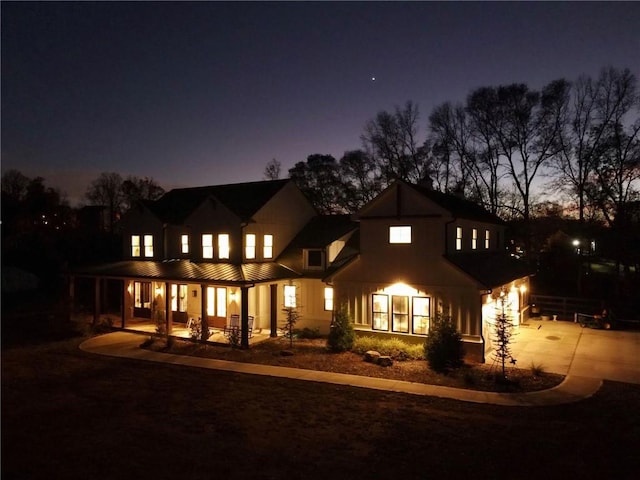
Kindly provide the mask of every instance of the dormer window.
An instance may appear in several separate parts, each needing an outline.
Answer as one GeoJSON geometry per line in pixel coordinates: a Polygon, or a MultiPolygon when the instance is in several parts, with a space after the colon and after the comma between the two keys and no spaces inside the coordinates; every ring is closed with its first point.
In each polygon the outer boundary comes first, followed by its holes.
{"type": "Polygon", "coordinates": [[[138,235],[131,235],[131,256],[134,257],[140,257],[141,253],[140,246],[140,236],[138,235]]]}
{"type": "Polygon", "coordinates": [[[229,234],[218,234],[218,254],[220,259],[229,259],[230,250],[229,239],[229,234]]]}
{"type": "Polygon", "coordinates": [[[213,234],[202,234],[202,257],[206,259],[213,259],[213,234]]]}
{"type": "Polygon", "coordinates": [[[263,238],[263,257],[266,259],[271,259],[273,256],[273,235],[269,234],[265,234],[263,238]]]}
{"type": "Polygon", "coordinates": [[[456,226],[456,250],[460,251],[461,249],[462,251],[463,243],[463,231],[462,227],[458,226],[457,228],[456,226]]]}
{"type": "Polygon", "coordinates": [[[144,245],[145,257],[150,258],[148,257],[153,257],[153,236],[151,235],[144,235],[144,245]]]}
{"type": "Polygon", "coordinates": [[[181,235],[181,253],[184,254],[188,254],[189,252],[189,235],[185,234],[181,235]]]}
{"type": "Polygon", "coordinates": [[[389,226],[389,243],[394,244],[410,244],[412,240],[411,235],[411,226],[389,226]]]}
{"type": "Polygon", "coordinates": [[[256,255],[256,234],[246,234],[245,239],[245,255],[246,259],[255,259],[256,255]]]}
{"type": "Polygon", "coordinates": [[[324,252],[321,250],[305,250],[305,268],[311,270],[316,270],[324,268],[324,252]]]}

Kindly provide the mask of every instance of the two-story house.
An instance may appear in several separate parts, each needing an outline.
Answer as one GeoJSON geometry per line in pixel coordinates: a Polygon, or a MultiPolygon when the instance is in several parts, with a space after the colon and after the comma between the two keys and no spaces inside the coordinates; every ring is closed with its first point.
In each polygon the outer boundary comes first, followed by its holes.
{"type": "Polygon", "coordinates": [[[504,302],[509,310],[507,314],[518,323],[529,286],[529,270],[504,251],[505,225],[501,220],[474,203],[456,196],[440,193],[424,187],[396,181],[359,211],[359,254],[326,277],[325,281],[334,287],[336,304],[346,304],[359,334],[394,336],[410,341],[424,342],[434,317],[438,315],[450,317],[462,335],[467,357],[484,362],[485,354],[491,347],[491,322],[504,302]]]}
{"type": "Polygon", "coordinates": [[[249,328],[275,336],[283,321],[285,308],[296,307],[301,313],[300,327],[318,328],[326,334],[330,324],[333,308],[333,291],[320,280],[358,226],[346,216],[320,216],[291,180],[268,181],[171,190],[158,200],[141,202],[124,215],[120,223],[123,239],[123,261],[76,269],[73,276],[95,278],[94,318],[98,318],[103,310],[104,287],[109,281],[121,290],[119,327],[136,330],[146,319],[165,324],[168,333],[184,332],[189,319],[198,319],[202,326],[203,339],[209,339],[209,333],[225,327],[233,314],[241,318],[242,346],[249,346],[249,328]]]}

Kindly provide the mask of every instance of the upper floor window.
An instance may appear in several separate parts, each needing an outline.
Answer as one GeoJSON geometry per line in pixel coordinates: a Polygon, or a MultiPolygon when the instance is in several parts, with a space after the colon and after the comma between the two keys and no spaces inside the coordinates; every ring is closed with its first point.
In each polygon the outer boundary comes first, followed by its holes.
{"type": "Polygon", "coordinates": [[[181,251],[184,255],[189,253],[189,235],[185,234],[181,235],[181,251]]]}
{"type": "Polygon", "coordinates": [[[325,287],[324,290],[324,310],[327,311],[332,311],[333,309],[333,295],[334,291],[332,287],[325,287]]]}
{"type": "Polygon", "coordinates": [[[473,228],[472,231],[472,244],[471,246],[473,250],[477,249],[478,231],[476,228],[473,228]]]}
{"type": "Polygon", "coordinates": [[[145,257],[153,257],[153,236],[151,235],[144,235],[144,245],[145,257]]]}
{"type": "Polygon", "coordinates": [[[410,244],[412,240],[411,239],[411,226],[389,226],[389,243],[396,244],[410,244]]]}
{"type": "Polygon", "coordinates": [[[134,257],[140,257],[141,253],[140,236],[138,235],[131,235],[131,256],[134,257]]]}
{"type": "Polygon", "coordinates": [[[306,250],[305,253],[305,268],[310,269],[323,269],[323,250],[306,250]]]}
{"type": "Polygon", "coordinates": [[[462,250],[463,238],[463,231],[462,227],[456,227],[456,250],[462,250]]]}
{"type": "Polygon", "coordinates": [[[284,308],[295,308],[297,303],[296,302],[296,287],[293,285],[284,285],[284,308]]]}
{"type": "Polygon", "coordinates": [[[202,234],[202,257],[206,259],[213,259],[213,234],[202,234]]]}
{"type": "Polygon", "coordinates": [[[269,259],[273,257],[273,235],[269,234],[265,234],[263,238],[263,256],[265,259],[269,259]]]}
{"type": "Polygon", "coordinates": [[[246,234],[245,239],[245,257],[248,259],[255,259],[256,253],[256,234],[246,234]]]}
{"type": "Polygon", "coordinates": [[[490,247],[490,232],[489,230],[485,230],[485,238],[484,247],[485,249],[489,249],[490,247]]]}
{"type": "Polygon", "coordinates": [[[230,248],[229,241],[229,234],[218,234],[218,254],[220,259],[229,259],[230,248]]]}

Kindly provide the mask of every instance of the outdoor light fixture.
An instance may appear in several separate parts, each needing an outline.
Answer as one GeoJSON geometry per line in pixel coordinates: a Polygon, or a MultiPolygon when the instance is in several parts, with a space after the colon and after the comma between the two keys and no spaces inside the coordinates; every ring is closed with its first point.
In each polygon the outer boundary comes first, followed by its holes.
{"type": "Polygon", "coordinates": [[[574,239],[572,243],[574,245],[572,246],[578,247],[580,245],[580,241],[578,239],[574,239]]]}
{"type": "Polygon", "coordinates": [[[236,291],[234,290],[230,292],[230,301],[234,302],[236,299],[236,291]]]}
{"type": "Polygon", "coordinates": [[[156,295],[161,295],[162,293],[162,286],[157,286],[155,290],[156,295]]]}
{"type": "Polygon", "coordinates": [[[525,290],[527,290],[526,285],[522,284],[520,287],[520,293],[523,294],[527,291],[525,290]]]}

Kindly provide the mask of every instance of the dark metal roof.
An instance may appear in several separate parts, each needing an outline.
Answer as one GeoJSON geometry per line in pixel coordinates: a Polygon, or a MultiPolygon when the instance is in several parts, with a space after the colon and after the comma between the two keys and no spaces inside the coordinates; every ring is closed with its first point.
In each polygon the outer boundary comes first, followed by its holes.
{"type": "Polygon", "coordinates": [[[288,248],[324,248],[336,240],[342,237],[348,233],[358,228],[358,223],[352,220],[351,215],[346,214],[344,215],[319,215],[312,218],[296,236],[293,241],[289,244],[288,248]]]}
{"type": "Polygon", "coordinates": [[[508,283],[514,280],[534,274],[534,269],[524,262],[513,257],[506,253],[498,252],[475,252],[471,253],[463,253],[448,255],[445,258],[487,288],[494,288],[508,283]]]}
{"type": "Polygon", "coordinates": [[[149,209],[164,222],[176,225],[183,224],[187,217],[208,198],[218,201],[243,220],[248,220],[291,180],[284,179],[282,180],[252,182],[233,184],[187,188],[173,189],[157,200],[144,202],[149,209]]]}
{"type": "Polygon", "coordinates": [[[128,260],[92,266],[76,268],[71,271],[71,275],[119,278],[138,278],[162,280],[175,280],[212,282],[228,284],[236,284],[253,283],[299,277],[296,273],[288,268],[275,262],[242,264],[220,263],[196,263],[185,260],[161,261],[147,261],[128,260]]]}
{"type": "Polygon", "coordinates": [[[439,192],[419,185],[414,185],[410,185],[423,195],[449,212],[455,217],[460,218],[479,221],[496,224],[504,224],[504,222],[497,216],[489,212],[479,204],[456,195],[439,192]]]}

